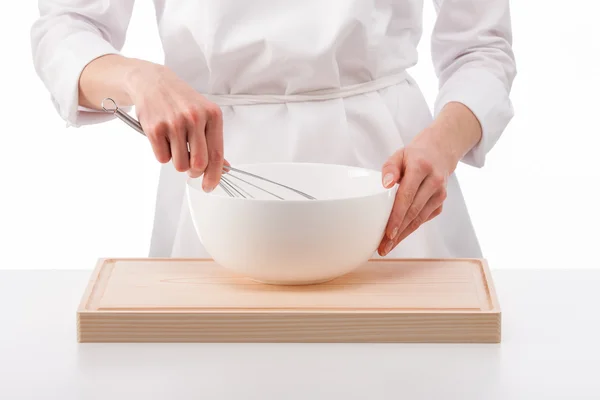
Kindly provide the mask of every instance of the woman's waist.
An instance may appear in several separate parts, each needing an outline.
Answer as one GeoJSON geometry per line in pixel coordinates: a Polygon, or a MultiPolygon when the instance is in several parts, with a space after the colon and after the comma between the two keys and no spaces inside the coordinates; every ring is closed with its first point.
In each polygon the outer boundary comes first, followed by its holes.
{"type": "Polygon", "coordinates": [[[321,88],[308,90],[296,90],[286,93],[286,90],[262,90],[258,88],[244,92],[232,93],[218,93],[200,90],[203,96],[214,103],[220,106],[233,106],[248,105],[271,104],[279,104],[303,102],[322,101],[345,98],[378,91],[393,86],[401,84],[413,78],[403,69],[402,71],[382,76],[378,78],[361,81],[357,83],[342,85],[332,85],[321,88]]]}

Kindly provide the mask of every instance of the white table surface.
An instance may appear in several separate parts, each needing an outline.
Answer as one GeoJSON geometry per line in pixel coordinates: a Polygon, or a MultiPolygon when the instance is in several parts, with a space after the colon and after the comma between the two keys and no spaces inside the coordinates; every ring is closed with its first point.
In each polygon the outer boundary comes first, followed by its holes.
{"type": "Polygon", "coordinates": [[[76,309],[91,271],[16,271],[0,270],[0,400],[37,399],[83,400],[156,399],[415,399],[507,400],[518,399],[600,399],[600,271],[534,271],[510,270],[492,271],[503,314],[503,341],[500,345],[460,344],[105,344],[78,344],[76,340],[76,309]]]}

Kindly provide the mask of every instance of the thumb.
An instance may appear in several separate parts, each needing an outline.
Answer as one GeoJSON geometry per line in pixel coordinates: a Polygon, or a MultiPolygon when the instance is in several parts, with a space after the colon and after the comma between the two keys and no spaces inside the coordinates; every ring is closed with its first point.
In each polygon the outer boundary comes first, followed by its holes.
{"type": "Polygon", "coordinates": [[[389,188],[399,181],[401,173],[401,167],[403,159],[404,153],[404,149],[398,149],[395,153],[391,155],[385,163],[382,168],[382,183],[385,188],[389,188]]]}

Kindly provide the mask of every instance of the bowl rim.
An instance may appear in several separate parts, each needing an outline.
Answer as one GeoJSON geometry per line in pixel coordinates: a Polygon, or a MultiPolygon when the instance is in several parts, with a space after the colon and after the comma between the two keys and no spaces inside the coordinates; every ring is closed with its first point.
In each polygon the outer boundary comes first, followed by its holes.
{"type": "MultiPolygon", "coordinates": [[[[218,198],[227,201],[242,201],[256,203],[281,203],[295,204],[299,203],[306,204],[319,204],[344,201],[356,201],[381,196],[387,196],[391,192],[395,191],[398,187],[398,182],[387,189],[381,185],[381,191],[365,195],[340,198],[318,199],[311,200],[303,199],[290,199],[282,200],[275,198],[258,199],[252,198],[244,198],[216,195],[212,193],[207,193],[200,188],[194,186],[191,182],[196,182],[203,177],[193,178],[188,176],[186,179],[186,189],[189,193],[190,190],[209,198],[218,198]]],[[[339,167],[365,171],[371,174],[377,174],[382,175],[381,171],[369,168],[352,165],[332,163],[312,162],[255,162],[253,163],[245,163],[236,165],[235,168],[243,169],[248,166],[265,165],[275,166],[282,165],[299,165],[316,166],[339,167]]]]}

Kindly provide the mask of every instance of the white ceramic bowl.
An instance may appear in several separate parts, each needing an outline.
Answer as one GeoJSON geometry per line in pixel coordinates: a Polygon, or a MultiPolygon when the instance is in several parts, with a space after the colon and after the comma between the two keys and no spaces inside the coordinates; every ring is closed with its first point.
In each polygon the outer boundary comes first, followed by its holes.
{"type": "Polygon", "coordinates": [[[196,232],[208,253],[220,265],[262,283],[292,285],[321,283],[343,275],[359,267],[373,256],[383,236],[397,188],[385,189],[382,184],[381,172],[361,168],[339,165],[307,163],[266,163],[233,166],[292,187],[314,196],[318,200],[307,200],[294,193],[254,178],[232,173],[285,198],[283,201],[261,192],[242,182],[229,178],[254,195],[255,199],[231,198],[220,187],[208,194],[201,189],[202,178],[188,179],[187,191],[190,208],[196,232]]]}

